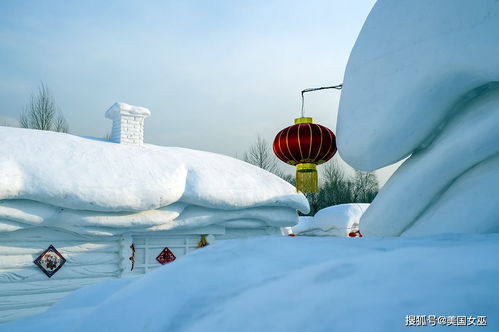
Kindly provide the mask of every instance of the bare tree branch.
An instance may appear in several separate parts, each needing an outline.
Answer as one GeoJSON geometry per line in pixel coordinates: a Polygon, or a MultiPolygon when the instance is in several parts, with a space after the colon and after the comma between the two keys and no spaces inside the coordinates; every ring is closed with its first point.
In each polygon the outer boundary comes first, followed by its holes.
{"type": "Polygon", "coordinates": [[[354,177],[347,176],[344,170],[335,159],[325,164],[320,177],[322,181],[318,193],[312,193],[306,194],[308,200],[311,208],[310,215],[314,215],[318,211],[326,207],[340,204],[351,203],[370,203],[375,197],[379,189],[377,179],[374,173],[356,171],[354,177]]]}
{"type": "Polygon", "coordinates": [[[379,190],[379,186],[378,181],[376,175],[372,172],[368,172],[356,171],[354,179],[355,186],[354,187],[354,197],[356,202],[370,203],[374,198],[379,190]]]}
{"type": "Polygon", "coordinates": [[[36,94],[32,94],[29,102],[21,114],[19,121],[21,127],[43,130],[63,132],[67,133],[69,129],[66,120],[60,111],[58,111],[55,103],[55,99],[46,85],[42,82],[36,94]]]}
{"type": "Polygon", "coordinates": [[[59,114],[55,122],[54,129],[54,131],[59,132],[68,133],[69,129],[68,125],[65,119],[62,115],[63,114],[59,114]]]}
{"type": "Polygon", "coordinates": [[[243,160],[270,172],[275,174],[279,171],[278,167],[277,160],[270,148],[270,144],[264,139],[258,136],[256,141],[243,156],[243,160]]]}

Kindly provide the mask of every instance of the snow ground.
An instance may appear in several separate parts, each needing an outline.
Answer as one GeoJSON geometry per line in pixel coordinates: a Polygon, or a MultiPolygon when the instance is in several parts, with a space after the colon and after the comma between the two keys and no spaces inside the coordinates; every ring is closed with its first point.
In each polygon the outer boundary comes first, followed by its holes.
{"type": "MultiPolygon", "coordinates": [[[[40,315],[0,325],[0,331],[18,332],[25,331],[302,331],[408,331],[405,320],[407,315],[468,316],[487,316],[487,330],[498,331],[499,321],[499,263],[491,255],[499,250],[499,234],[444,234],[439,236],[395,238],[269,237],[233,240],[206,247],[146,275],[133,279],[120,279],[83,288],[71,294],[40,315]]],[[[433,329],[427,325],[420,330],[433,329]]],[[[457,326],[447,326],[452,330],[457,326]]]]}

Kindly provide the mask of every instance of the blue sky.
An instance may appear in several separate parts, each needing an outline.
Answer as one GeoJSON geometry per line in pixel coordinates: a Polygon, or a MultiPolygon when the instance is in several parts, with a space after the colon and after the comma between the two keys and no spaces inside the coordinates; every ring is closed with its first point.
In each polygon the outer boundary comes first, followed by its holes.
{"type": "MultiPolygon", "coordinates": [[[[102,137],[111,129],[111,121],[104,118],[105,110],[117,100],[149,108],[153,114],[145,121],[145,140],[150,143],[206,150],[240,157],[259,134],[270,142],[279,130],[293,123],[293,119],[300,115],[300,89],[341,83],[350,50],[375,0],[247,1],[50,1],[1,1],[0,6],[0,117],[17,119],[28,99],[42,81],[51,89],[70,126],[70,132],[78,135],[102,137]]],[[[307,95],[306,115],[335,130],[339,91],[331,90],[307,95]]]]}

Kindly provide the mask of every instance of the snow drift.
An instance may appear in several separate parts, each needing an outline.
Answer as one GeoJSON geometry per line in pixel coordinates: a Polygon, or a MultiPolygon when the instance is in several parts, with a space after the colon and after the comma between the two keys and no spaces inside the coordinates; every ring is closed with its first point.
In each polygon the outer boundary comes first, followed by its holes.
{"type": "Polygon", "coordinates": [[[349,233],[359,231],[359,220],[370,204],[360,203],[351,203],[349,204],[342,204],[328,207],[320,210],[312,217],[299,217],[299,223],[295,226],[291,228],[291,232],[296,235],[313,236],[348,236],[349,233]]]}
{"type": "MultiPolygon", "coordinates": [[[[25,331],[200,331],[381,331],[407,331],[406,315],[465,316],[487,316],[486,324],[492,328],[498,324],[499,311],[498,296],[499,265],[493,260],[483,258],[499,250],[499,235],[463,235],[455,234],[416,238],[351,238],[267,237],[233,240],[206,247],[141,277],[130,279],[120,279],[83,288],[71,294],[44,313],[0,326],[0,331],[18,332],[25,331]]],[[[432,327],[429,321],[423,329],[432,327]]]]}
{"type": "Polygon", "coordinates": [[[50,226],[95,234],[116,234],[133,229],[166,230],[185,227],[201,227],[216,223],[237,227],[238,222],[255,227],[266,225],[278,227],[292,225],[297,222],[296,210],[308,212],[308,202],[302,194],[297,194],[294,187],[276,176],[263,170],[239,160],[218,154],[187,149],[149,145],[139,146],[118,144],[105,141],[52,132],[4,127],[0,127],[0,231],[10,231],[33,226],[50,226]]]}
{"type": "Polygon", "coordinates": [[[474,233],[499,232],[499,210],[495,208],[499,193],[496,189],[499,184],[499,131],[497,127],[499,118],[499,46],[499,2],[491,0],[476,2],[461,0],[424,1],[396,0],[382,0],[377,2],[365,23],[350,56],[345,76],[337,124],[339,154],[353,167],[365,170],[373,170],[393,163],[410,156],[382,189],[361,220],[363,234],[381,236],[418,235],[447,232],[474,233]]]}

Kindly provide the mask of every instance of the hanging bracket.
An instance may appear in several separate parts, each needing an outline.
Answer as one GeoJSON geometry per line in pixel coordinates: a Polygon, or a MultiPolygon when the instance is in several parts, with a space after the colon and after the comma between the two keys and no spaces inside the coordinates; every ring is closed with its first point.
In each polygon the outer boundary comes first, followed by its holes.
{"type": "Polygon", "coordinates": [[[308,88],[301,91],[302,102],[301,111],[301,116],[303,119],[304,115],[304,93],[309,92],[321,90],[330,89],[334,89],[341,90],[343,86],[343,84],[339,84],[339,85],[323,87],[313,88],[308,88]]]}

